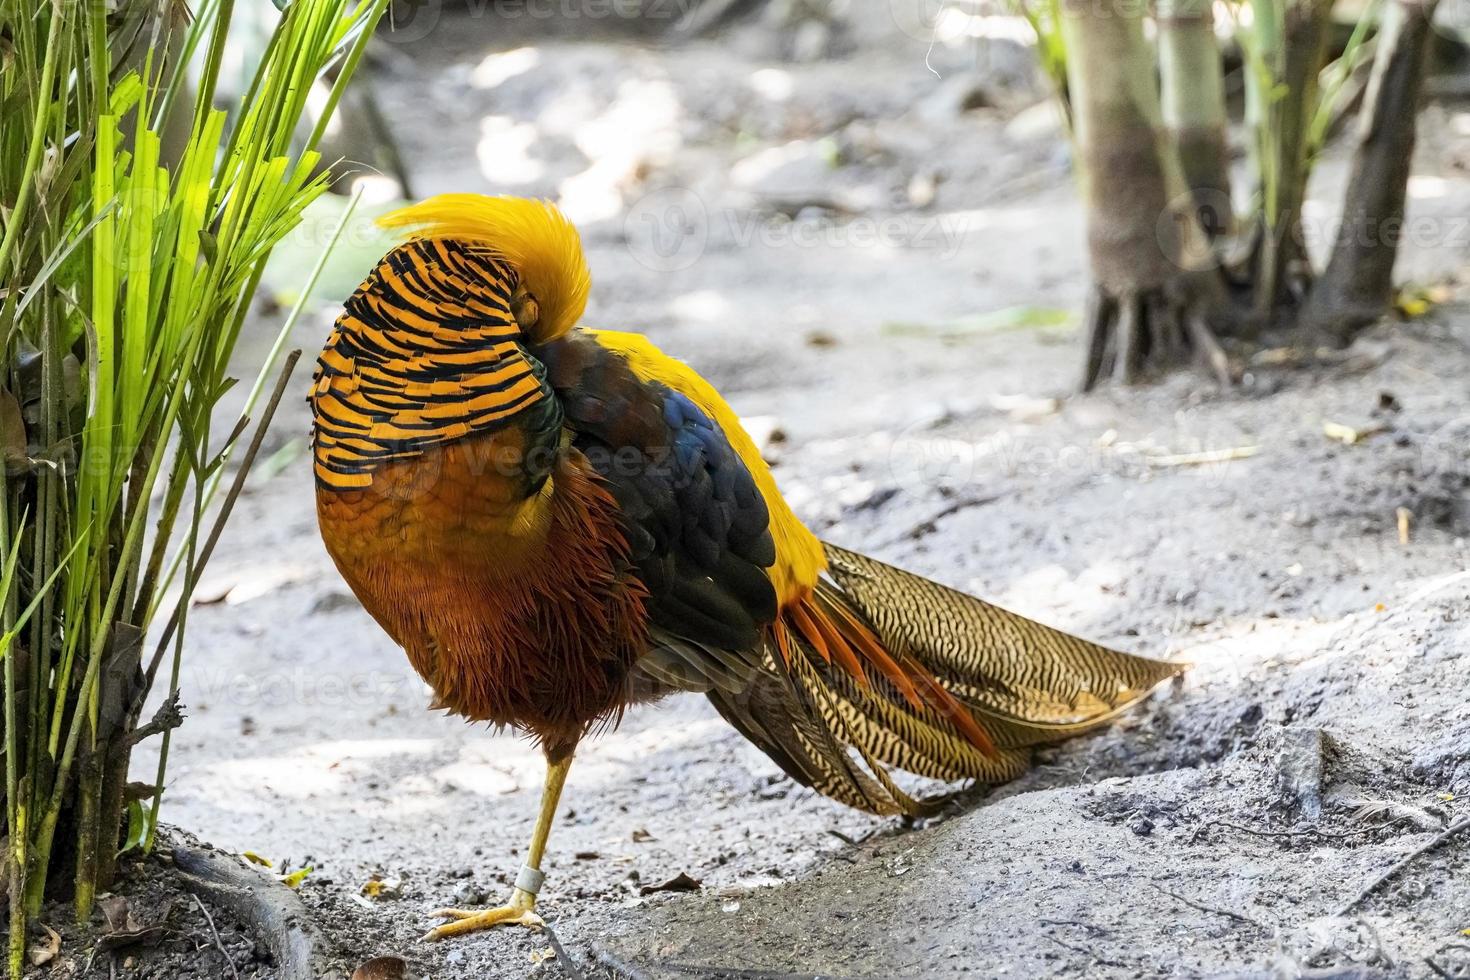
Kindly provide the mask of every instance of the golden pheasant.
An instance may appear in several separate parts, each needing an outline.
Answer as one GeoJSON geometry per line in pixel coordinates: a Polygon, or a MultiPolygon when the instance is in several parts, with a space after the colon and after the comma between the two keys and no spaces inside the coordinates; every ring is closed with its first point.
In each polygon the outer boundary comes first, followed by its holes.
{"type": "Polygon", "coordinates": [[[433,939],[506,923],[535,926],[541,860],[574,750],[590,731],[616,722],[625,708],[682,690],[706,694],[720,714],[794,779],[850,806],[879,814],[920,813],[932,804],[902,790],[893,769],[948,782],[1008,780],[1027,768],[1032,747],[1076,734],[1115,715],[1180,668],[1099,647],[816,538],[795,516],[738,417],[708,382],[637,334],[581,328],[591,282],[577,231],[549,202],[449,194],[387,216],[384,225],[407,232],[348,301],[320,357],[312,391],[317,506],[323,540],[346,581],[451,712],[528,733],[543,747],[549,768],[530,850],[507,906],[486,911],[443,910],[433,939]]]}

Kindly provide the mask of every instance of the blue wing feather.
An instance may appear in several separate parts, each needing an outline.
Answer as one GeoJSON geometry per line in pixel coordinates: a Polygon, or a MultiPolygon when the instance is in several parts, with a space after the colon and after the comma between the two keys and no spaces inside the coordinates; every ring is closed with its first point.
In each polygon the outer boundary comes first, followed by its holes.
{"type": "Polygon", "coordinates": [[[649,610],[654,630],[699,645],[724,649],[759,649],[764,627],[777,618],[777,596],[767,571],[776,559],[768,509],[751,474],[717,424],[688,397],[661,384],[640,380],[619,356],[576,332],[533,352],[547,367],[547,378],[562,405],[573,442],[605,480],[620,507],[636,571],[650,592],[649,610]]]}

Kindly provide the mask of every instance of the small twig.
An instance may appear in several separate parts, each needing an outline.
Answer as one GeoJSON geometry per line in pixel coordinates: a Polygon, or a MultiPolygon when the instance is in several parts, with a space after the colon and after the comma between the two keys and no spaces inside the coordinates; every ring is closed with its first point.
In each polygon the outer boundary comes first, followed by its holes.
{"type": "Polygon", "coordinates": [[[1106,959],[1087,948],[1066,942],[1050,934],[1046,934],[1045,938],[1056,944],[1068,950],[1085,956],[1098,965],[1120,969],[1127,969],[1132,965],[1118,961],[1106,959]]]}
{"type": "Polygon", "coordinates": [[[1247,459],[1256,455],[1260,449],[1256,444],[1238,447],[1190,453],[1156,455],[1146,457],[1148,465],[1159,468],[1183,467],[1214,464],[1247,459]]]}
{"type": "Polygon", "coordinates": [[[1360,916],[1357,920],[1358,925],[1367,931],[1374,941],[1375,950],[1374,955],[1379,962],[1390,969],[1395,969],[1397,964],[1393,957],[1386,949],[1379,931],[1372,922],[1360,916]]]}
{"type": "Polygon", "coordinates": [[[1154,883],[1154,888],[1164,894],[1196,910],[1225,917],[1243,923],[1253,925],[1266,931],[1270,931],[1270,927],[1258,920],[1239,912],[1207,905],[1170,891],[1154,883]]]}
{"type": "Polygon", "coordinates": [[[1470,816],[1452,825],[1426,844],[1412,852],[1394,865],[1362,890],[1336,913],[1339,917],[1346,916],[1378,891],[1419,858],[1437,849],[1455,837],[1470,830],[1470,816]]]}
{"type": "Polygon", "coordinates": [[[1234,384],[1234,376],[1229,357],[1206,322],[1202,313],[1193,311],[1185,315],[1184,322],[1187,333],[1197,352],[1207,363],[1221,387],[1229,390],[1234,384]]]}
{"type": "Polygon", "coordinates": [[[875,546],[875,552],[907,541],[920,539],[934,532],[938,523],[971,508],[986,506],[1002,499],[1003,494],[969,494],[953,501],[912,526],[902,534],[875,546]]]}
{"type": "Polygon", "coordinates": [[[1340,832],[1325,831],[1317,828],[1309,828],[1297,830],[1272,830],[1253,828],[1222,820],[1212,820],[1198,826],[1191,835],[1190,842],[1196,841],[1204,832],[1212,827],[1224,827],[1255,836],[1273,838],[1291,838],[1307,836],[1314,836],[1329,839],[1345,839],[1370,833],[1388,828],[1392,825],[1378,825],[1340,832]]]}
{"type": "Polygon", "coordinates": [[[165,702],[161,704],[150,721],[137,727],[123,739],[116,743],[111,750],[111,758],[114,762],[122,760],[129,750],[146,739],[160,735],[178,728],[183,724],[184,718],[178,693],[174,693],[165,702]]]}
{"type": "Polygon", "coordinates": [[[145,673],[145,682],[138,695],[140,702],[153,687],[160,666],[180,621],[182,605],[189,601],[195,587],[217,544],[236,502],[241,494],[253,464],[276,412],[284,396],[291,376],[301,355],[301,350],[293,350],[287,357],[278,376],[276,386],[261,416],[261,420],[245,453],[208,536],[197,557],[193,573],[184,584],[183,596],[164,629],[145,673]]]}
{"type": "Polygon", "coordinates": [[[542,931],[548,940],[555,954],[558,963],[572,980],[585,980],[585,976],[565,950],[553,928],[548,924],[543,924],[542,931]]]}
{"type": "Polygon", "coordinates": [[[824,973],[818,975],[808,974],[794,974],[778,971],[678,963],[671,962],[660,964],[665,968],[683,974],[698,977],[704,980],[723,980],[730,978],[737,980],[863,980],[863,978],[845,977],[824,973]]]}
{"type": "Polygon", "coordinates": [[[827,833],[850,847],[860,847],[873,837],[878,831],[877,827],[867,831],[858,837],[854,837],[840,830],[834,829],[829,829],[827,833]]]}
{"type": "Polygon", "coordinates": [[[1426,956],[1424,959],[1425,964],[1438,976],[1447,980],[1455,980],[1454,976],[1444,968],[1431,956],[1426,956]]]}
{"type": "Polygon", "coordinates": [[[1107,935],[1111,932],[1106,928],[1095,924],[1077,920],[1060,920],[1043,918],[1038,920],[1039,924],[1047,926],[1072,926],[1084,929],[1090,934],[1100,935],[1107,935]]]}
{"type": "Polygon", "coordinates": [[[594,958],[599,964],[610,969],[618,980],[651,980],[648,974],[640,968],[628,963],[609,951],[593,945],[591,949],[594,958]]]}
{"type": "Polygon", "coordinates": [[[1450,950],[1470,952],[1470,945],[1452,942],[1441,945],[1432,955],[1424,957],[1424,961],[1434,973],[1446,980],[1462,980],[1466,973],[1457,966],[1453,974],[1435,958],[1450,950]]]}
{"type": "Polygon", "coordinates": [[[196,894],[191,893],[191,897],[208,923],[212,937],[216,947],[228,966],[231,974],[235,980],[239,980],[238,970],[222,942],[211,913],[196,894]]]}

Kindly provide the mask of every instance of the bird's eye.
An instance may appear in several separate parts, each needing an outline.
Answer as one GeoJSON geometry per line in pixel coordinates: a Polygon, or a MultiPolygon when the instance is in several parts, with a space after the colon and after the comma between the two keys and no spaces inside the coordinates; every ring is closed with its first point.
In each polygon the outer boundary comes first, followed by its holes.
{"type": "Polygon", "coordinates": [[[539,305],[534,297],[528,293],[521,293],[513,298],[511,306],[516,322],[523,332],[528,332],[538,323],[540,314],[539,305]]]}

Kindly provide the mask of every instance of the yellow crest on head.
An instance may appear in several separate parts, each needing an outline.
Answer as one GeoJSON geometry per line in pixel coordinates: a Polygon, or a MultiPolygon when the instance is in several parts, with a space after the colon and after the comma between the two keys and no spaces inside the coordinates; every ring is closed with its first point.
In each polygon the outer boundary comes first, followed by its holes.
{"type": "Polygon", "coordinates": [[[578,231],[553,203],[544,200],[473,194],[443,194],[378,218],[381,227],[405,232],[410,239],[442,238],[480,245],[512,266],[526,290],[535,298],[541,312],[530,342],[543,344],[564,335],[576,324],[585,310],[591,282],[578,231]]]}

